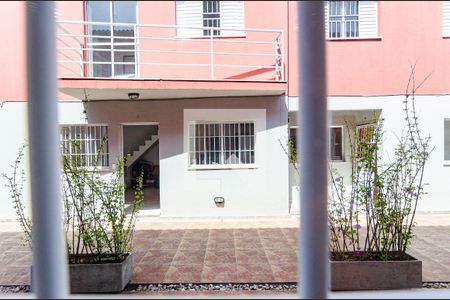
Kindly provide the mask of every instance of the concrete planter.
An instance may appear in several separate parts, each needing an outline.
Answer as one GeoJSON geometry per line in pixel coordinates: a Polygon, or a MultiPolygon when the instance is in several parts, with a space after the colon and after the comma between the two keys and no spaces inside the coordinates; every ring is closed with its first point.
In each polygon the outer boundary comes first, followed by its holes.
{"type": "MultiPolygon", "coordinates": [[[[70,280],[70,289],[71,293],[115,293],[122,292],[126,285],[130,282],[133,271],[133,258],[131,252],[124,261],[117,263],[87,264],[69,264],[70,280]]],[[[33,276],[32,274],[31,279],[33,287],[33,276]]],[[[31,267],[31,273],[33,273],[33,269],[31,267]]]]}
{"type": "Polygon", "coordinates": [[[331,261],[331,289],[335,291],[342,290],[367,290],[390,289],[422,288],[422,262],[412,257],[411,260],[397,261],[331,261]]]}

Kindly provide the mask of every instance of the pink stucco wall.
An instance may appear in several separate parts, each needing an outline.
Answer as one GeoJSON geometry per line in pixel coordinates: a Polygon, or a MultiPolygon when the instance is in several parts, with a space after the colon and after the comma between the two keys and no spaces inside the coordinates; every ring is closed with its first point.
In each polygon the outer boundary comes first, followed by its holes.
{"type": "MultiPolygon", "coordinates": [[[[327,67],[329,95],[388,95],[404,93],[410,70],[410,64],[417,62],[416,73],[416,81],[420,81],[432,71],[431,76],[417,93],[424,94],[445,94],[450,92],[450,39],[442,38],[442,3],[438,1],[380,1],[378,5],[379,17],[379,35],[382,39],[327,41],[327,67]]],[[[4,47],[0,47],[0,85],[2,92],[1,101],[22,101],[26,100],[25,79],[25,59],[24,2],[0,2],[0,26],[9,30],[2,30],[4,47]]],[[[296,1],[245,1],[245,28],[282,29],[285,34],[285,59],[289,81],[287,91],[290,96],[298,96],[297,41],[298,29],[296,23],[296,1]]],[[[163,24],[175,24],[175,1],[157,1],[153,2],[138,2],[138,19],[140,23],[163,24]]],[[[59,17],[62,19],[83,20],[83,1],[61,2],[57,3],[59,17]]],[[[183,73],[183,77],[204,72],[206,77],[209,71],[189,68],[183,70],[175,68],[152,68],[151,77],[156,74],[163,78],[175,74],[183,73]]],[[[156,61],[167,59],[172,62],[178,60],[161,54],[152,54],[151,59],[156,61]]],[[[230,57],[234,64],[246,58],[230,57]]],[[[180,49],[186,49],[192,46],[183,45],[180,49]]],[[[70,98],[60,94],[60,99],[70,98]]],[[[261,89],[264,89],[264,83],[260,83],[261,89]]]]}
{"type": "MultiPolygon", "coordinates": [[[[431,72],[434,72],[431,76],[418,91],[419,94],[450,94],[450,39],[442,38],[442,1],[378,1],[378,7],[379,40],[353,40],[327,41],[327,61],[328,91],[329,95],[396,95],[404,93],[410,72],[410,63],[417,63],[415,74],[417,84],[431,72]]],[[[290,82],[289,95],[298,95],[297,75],[297,62],[295,58],[295,51],[297,40],[295,26],[295,20],[291,18],[290,41],[290,82]]],[[[291,3],[290,7],[293,12],[295,3],[291,3]]]]}
{"type": "Polygon", "coordinates": [[[14,2],[0,1],[0,25],[2,37],[2,44],[0,47],[0,101],[23,101],[26,97],[25,73],[26,63],[25,41],[24,2],[16,1],[14,2]]]}

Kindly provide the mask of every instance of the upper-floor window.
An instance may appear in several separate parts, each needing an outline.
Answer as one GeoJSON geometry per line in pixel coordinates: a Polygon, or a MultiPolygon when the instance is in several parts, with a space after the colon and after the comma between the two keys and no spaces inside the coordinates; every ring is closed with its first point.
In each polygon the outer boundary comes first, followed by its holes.
{"type": "Polygon", "coordinates": [[[202,1],[203,3],[203,26],[205,27],[209,27],[209,29],[205,29],[203,30],[203,34],[204,36],[208,36],[212,35],[216,36],[220,35],[220,30],[213,29],[213,30],[210,28],[220,28],[220,1],[202,1]]]}
{"type": "Polygon", "coordinates": [[[359,8],[358,1],[329,1],[329,38],[354,37],[359,37],[359,8]]]}
{"type": "Polygon", "coordinates": [[[332,39],[372,38],[378,38],[378,5],[377,1],[326,1],[325,6],[325,26],[327,38],[332,39]]]}
{"type": "Polygon", "coordinates": [[[177,37],[193,37],[216,36],[245,36],[244,27],[244,1],[176,1],[176,11],[177,33],[177,37]]]}
{"type": "Polygon", "coordinates": [[[444,37],[450,37],[450,1],[443,1],[442,4],[442,22],[443,26],[442,31],[444,37]]]}
{"type": "Polygon", "coordinates": [[[135,30],[136,18],[136,1],[86,1],[86,21],[88,22],[86,28],[87,36],[85,56],[89,63],[89,67],[87,71],[87,76],[94,77],[134,77],[136,74],[136,34],[135,30]],[[114,23],[121,23],[121,25],[115,25],[114,23]]]}

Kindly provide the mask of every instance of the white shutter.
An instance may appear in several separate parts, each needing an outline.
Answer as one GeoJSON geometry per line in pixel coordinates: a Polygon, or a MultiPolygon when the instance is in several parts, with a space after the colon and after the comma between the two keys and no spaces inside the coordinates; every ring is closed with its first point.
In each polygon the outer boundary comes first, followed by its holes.
{"type": "Polygon", "coordinates": [[[325,38],[328,38],[329,36],[328,28],[329,26],[329,1],[325,1],[324,6],[324,22],[325,34],[325,38]]]}
{"type": "Polygon", "coordinates": [[[378,23],[377,21],[378,16],[377,8],[378,10],[378,5],[377,1],[359,1],[359,37],[364,38],[369,38],[378,37],[378,23]]]}
{"type": "Polygon", "coordinates": [[[183,27],[203,27],[202,16],[202,1],[176,1],[176,23],[178,27],[177,30],[177,37],[199,37],[203,36],[203,29],[187,28],[183,27]]]}
{"type": "Polygon", "coordinates": [[[443,29],[443,36],[446,37],[450,37],[450,1],[443,1],[443,8],[442,13],[443,17],[442,22],[443,26],[442,31],[443,29]]]}
{"type": "Polygon", "coordinates": [[[245,36],[244,25],[244,1],[220,1],[220,16],[221,28],[225,28],[225,30],[221,30],[220,36],[245,36]],[[228,29],[238,29],[236,30],[226,30],[228,29]]]}

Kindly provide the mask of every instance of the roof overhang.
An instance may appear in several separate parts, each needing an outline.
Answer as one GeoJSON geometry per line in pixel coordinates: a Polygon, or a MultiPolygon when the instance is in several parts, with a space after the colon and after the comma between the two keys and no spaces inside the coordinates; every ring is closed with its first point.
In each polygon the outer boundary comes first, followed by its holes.
{"type": "Polygon", "coordinates": [[[128,93],[139,93],[139,100],[202,98],[225,97],[236,97],[282,95],[286,93],[286,82],[251,81],[203,80],[159,80],[137,79],[71,79],[63,78],[59,80],[59,90],[63,93],[82,100],[98,101],[103,100],[129,100],[128,93]]]}

